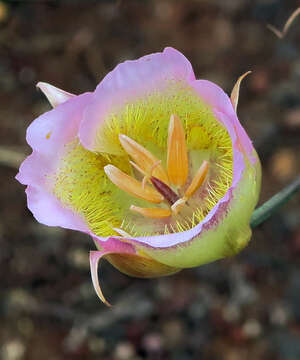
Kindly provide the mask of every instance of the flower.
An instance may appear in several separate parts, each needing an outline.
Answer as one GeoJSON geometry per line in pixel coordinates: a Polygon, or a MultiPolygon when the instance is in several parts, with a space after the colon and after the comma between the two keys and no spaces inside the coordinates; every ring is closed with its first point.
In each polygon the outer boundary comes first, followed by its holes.
{"type": "Polygon", "coordinates": [[[17,178],[21,183],[26,185],[28,207],[38,221],[50,226],[59,226],[91,234],[98,250],[90,253],[91,274],[95,289],[101,300],[107,303],[101,291],[98,279],[98,261],[104,257],[119,270],[129,275],[146,278],[168,275],[189,267],[194,267],[235,254],[245,247],[251,236],[249,221],[258,199],[261,174],[260,162],[249,138],[237,118],[236,109],[241,77],[234,88],[231,100],[217,85],[205,80],[196,80],[191,64],[181,53],[172,48],[167,48],[161,53],[150,54],[134,61],[127,61],[119,65],[102,80],[94,92],[76,96],[44,83],[38,84],[54,108],[36,119],[27,129],[27,141],[34,151],[21,165],[17,178]]]}

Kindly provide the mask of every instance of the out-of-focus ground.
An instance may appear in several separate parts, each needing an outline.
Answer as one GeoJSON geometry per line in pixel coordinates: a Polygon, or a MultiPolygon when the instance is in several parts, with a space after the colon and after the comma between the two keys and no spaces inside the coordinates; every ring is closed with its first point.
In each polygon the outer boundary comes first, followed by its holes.
{"type": "Polygon", "coordinates": [[[156,359],[186,360],[190,359],[219,360],[300,360],[300,211],[299,196],[294,198],[269,220],[254,231],[251,243],[239,256],[182,272],[172,277],[150,280],[133,279],[119,273],[107,263],[103,263],[101,274],[105,294],[115,305],[111,310],[99,302],[92,288],[89,271],[88,252],[95,247],[89,238],[79,233],[40,225],[26,208],[24,189],[14,178],[19,160],[31,151],[25,140],[26,128],[34,118],[51,108],[45,98],[35,87],[36,81],[46,81],[75,94],[93,90],[106,73],[122,60],[134,58],[172,46],[183,52],[191,61],[198,77],[214,81],[230,92],[238,76],[250,69],[254,72],[243,81],[238,112],[242,123],[252,138],[261,158],[263,170],[261,203],[291,181],[300,171],[300,18],[296,19],[285,38],[280,40],[266,28],[268,22],[281,29],[289,15],[300,5],[300,1],[288,0],[197,0],[52,1],[0,1],[0,269],[0,345],[0,359],[7,360],[113,359],[120,360],[156,359]]]}

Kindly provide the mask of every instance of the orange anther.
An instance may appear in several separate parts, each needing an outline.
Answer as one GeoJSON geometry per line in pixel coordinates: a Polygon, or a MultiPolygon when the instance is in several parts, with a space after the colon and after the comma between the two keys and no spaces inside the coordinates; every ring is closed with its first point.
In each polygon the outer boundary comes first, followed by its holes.
{"type": "Polygon", "coordinates": [[[159,193],[153,188],[146,186],[143,188],[141,183],[137,180],[123,172],[115,166],[111,165],[105,165],[104,170],[109,179],[117,186],[124,191],[138,198],[154,203],[159,203],[164,200],[163,196],[159,193]]]}
{"type": "Polygon", "coordinates": [[[171,212],[169,209],[157,208],[143,208],[132,205],[130,206],[130,210],[138,213],[146,217],[157,219],[161,218],[165,218],[171,216],[171,212]]]}
{"type": "Polygon", "coordinates": [[[168,183],[168,179],[167,175],[165,171],[160,163],[156,164],[159,160],[149,151],[135,141],[124,134],[120,134],[119,137],[120,142],[125,151],[129,154],[136,164],[147,174],[149,174],[154,165],[157,164],[153,170],[153,175],[161,180],[166,183],[168,183]]]}
{"type": "Polygon", "coordinates": [[[177,115],[171,115],[169,124],[168,135],[168,142],[167,165],[167,170],[169,179],[174,185],[179,186],[183,186],[187,180],[188,172],[188,158],[185,137],[185,133],[181,121],[177,115]]]}
{"type": "Polygon", "coordinates": [[[208,171],[209,165],[209,164],[205,159],[202,164],[198,170],[197,171],[191,183],[185,192],[184,197],[188,199],[189,198],[194,194],[197,189],[202,185],[206,177],[208,171]]]}

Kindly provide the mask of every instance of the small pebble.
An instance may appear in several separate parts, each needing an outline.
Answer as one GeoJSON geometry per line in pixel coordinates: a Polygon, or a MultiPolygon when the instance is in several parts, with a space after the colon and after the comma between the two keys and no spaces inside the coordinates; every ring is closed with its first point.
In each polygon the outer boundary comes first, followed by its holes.
{"type": "Polygon", "coordinates": [[[0,357],[4,360],[20,360],[24,358],[25,352],[26,349],[24,344],[18,339],[14,339],[7,342],[3,345],[1,353],[3,357],[0,357]]]}
{"type": "Polygon", "coordinates": [[[285,115],[284,121],[286,125],[292,129],[299,129],[300,127],[300,108],[296,108],[287,112],[285,115]]]}
{"type": "Polygon", "coordinates": [[[146,351],[150,353],[155,353],[159,352],[162,348],[163,347],[162,338],[160,334],[154,333],[148,333],[150,334],[146,334],[142,341],[142,344],[146,351]]]}
{"type": "Polygon", "coordinates": [[[294,177],[297,169],[297,159],[295,153],[290,149],[285,148],[287,149],[281,149],[275,153],[271,160],[271,171],[275,178],[278,180],[283,182],[290,179],[294,177]]]}
{"type": "Polygon", "coordinates": [[[262,329],[260,323],[255,319],[249,319],[243,326],[242,330],[243,330],[244,335],[248,337],[249,338],[256,338],[262,333],[262,329]]]}
{"type": "Polygon", "coordinates": [[[135,350],[133,346],[133,345],[128,342],[122,342],[117,345],[114,353],[116,360],[128,360],[132,359],[135,355],[135,350]]]}
{"type": "Polygon", "coordinates": [[[287,323],[289,316],[288,310],[282,305],[277,304],[274,308],[273,307],[270,313],[270,320],[272,324],[277,325],[283,326],[287,323]]]}
{"type": "Polygon", "coordinates": [[[233,323],[239,320],[241,315],[240,307],[234,304],[229,304],[223,308],[223,315],[224,319],[230,323],[233,323]]]}

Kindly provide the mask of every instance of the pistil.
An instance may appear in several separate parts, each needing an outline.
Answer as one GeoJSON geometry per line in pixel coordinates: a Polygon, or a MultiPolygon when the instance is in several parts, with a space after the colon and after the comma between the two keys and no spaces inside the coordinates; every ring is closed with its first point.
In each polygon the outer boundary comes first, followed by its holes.
{"type": "Polygon", "coordinates": [[[153,185],[158,192],[168,201],[170,205],[174,204],[179,198],[179,197],[168,185],[164,183],[156,177],[152,176],[150,179],[153,185]]]}

